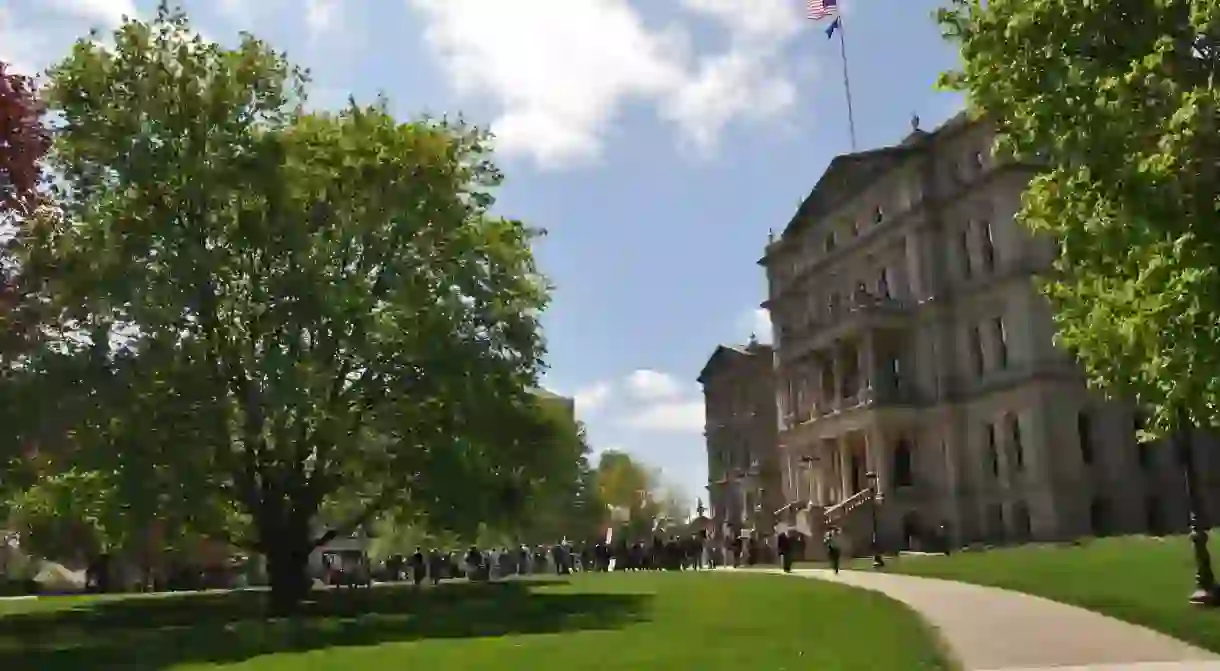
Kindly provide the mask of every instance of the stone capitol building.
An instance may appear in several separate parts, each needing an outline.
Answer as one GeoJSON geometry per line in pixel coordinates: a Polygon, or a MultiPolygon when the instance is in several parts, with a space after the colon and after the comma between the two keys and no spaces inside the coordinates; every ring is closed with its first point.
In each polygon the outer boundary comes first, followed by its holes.
{"type": "MultiPolygon", "coordinates": [[[[1187,514],[1181,472],[1171,449],[1137,439],[1140,417],[1133,407],[1089,392],[1073,359],[1053,343],[1052,312],[1033,281],[1055,258],[1055,240],[1033,237],[1013,219],[1033,169],[992,160],[989,127],[959,115],[932,132],[914,128],[901,144],[835,157],[782,233],[769,242],[759,263],[765,268],[775,345],[717,346],[698,378],[705,392],[709,500],[716,534],[771,536],[793,528],[811,537],[815,554],[827,526],[838,528],[846,553],[869,552],[871,487],[875,485],[879,544],[884,551],[927,548],[944,535],[953,545],[1014,543],[1126,533],[1163,533],[1184,528],[1187,514]]],[[[1220,498],[1220,455],[1202,435],[1194,440],[1199,482],[1209,511],[1220,498]]]]}

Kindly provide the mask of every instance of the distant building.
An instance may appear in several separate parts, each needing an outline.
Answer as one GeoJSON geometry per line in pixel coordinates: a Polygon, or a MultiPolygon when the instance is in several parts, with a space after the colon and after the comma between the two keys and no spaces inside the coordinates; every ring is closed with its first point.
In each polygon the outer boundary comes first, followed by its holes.
{"type": "Polygon", "coordinates": [[[706,417],[705,434],[707,451],[712,528],[714,538],[723,538],[726,534],[755,533],[765,538],[771,534],[774,526],[773,514],[784,502],[781,471],[777,448],[778,421],[775,394],[776,386],[772,347],[752,340],[745,346],[717,346],[697,378],[703,387],[706,417]]]}

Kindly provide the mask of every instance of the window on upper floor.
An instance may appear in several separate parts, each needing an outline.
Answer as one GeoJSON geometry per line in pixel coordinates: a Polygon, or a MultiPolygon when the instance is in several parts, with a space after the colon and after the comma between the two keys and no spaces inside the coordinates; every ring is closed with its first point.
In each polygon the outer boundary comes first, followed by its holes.
{"type": "Polygon", "coordinates": [[[874,208],[873,219],[874,224],[879,224],[883,222],[885,218],[885,214],[884,210],[882,206],[879,205],[874,208]]]}
{"type": "Polygon", "coordinates": [[[970,235],[969,228],[967,227],[961,230],[957,236],[958,250],[963,278],[969,279],[973,274],[973,267],[970,240],[970,235]]]}
{"type": "Polygon", "coordinates": [[[877,285],[877,292],[880,297],[887,299],[892,298],[891,289],[889,268],[883,266],[880,270],[877,285]]]}
{"type": "Polygon", "coordinates": [[[1013,458],[1013,465],[1016,471],[1022,471],[1024,468],[1024,448],[1020,423],[1019,416],[1015,414],[1008,414],[1005,419],[1009,436],[1011,450],[1013,458]]]}
{"type": "Polygon", "coordinates": [[[982,262],[984,270],[989,272],[995,269],[996,255],[991,221],[984,219],[979,222],[982,246],[982,262]]]}
{"type": "Polygon", "coordinates": [[[985,168],[986,162],[985,154],[981,151],[974,151],[971,155],[970,160],[972,168],[977,171],[981,171],[985,168]]]}
{"type": "Polygon", "coordinates": [[[823,243],[823,251],[826,253],[831,253],[836,249],[837,241],[835,233],[832,231],[825,236],[823,243]]]}
{"type": "Polygon", "coordinates": [[[1003,316],[997,316],[992,319],[992,327],[995,339],[997,366],[1000,368],[1007,368],[1009,361],[1009,351],[1006,331],[1003,316]]]}
{"type": "Polygon", "coordinates": [[[836,292],[832,292],[828,295],[827,302],[827,311],[832,315],[839,311],[841,303],[841,296],[836,292]]]}
{"type": "Polygon", "coordinates": [[[913,485],[913,451],[910,442],[905,438],[899,440],[895,447],[893,455],[894,486],[899,487],[905,487],[913,485]]]}
{"type": "Polygon", "coordinates": [[[895,390],[903,390],[904,384],[903,373],[901,363],[901,357],[897,355],[891,355],[888,359],[889,372],[893,386],[895,390]]]}
{"type": "Polygon", "coordinates": [[[993,423],[986,423],[985,429],[987,444],[987,455],[989,470],[994,477],[998,477],[1000,470],[999,453],[998,451],[996,425],[993,423]]]}
{"type": "Polygon", "coordinates": [[[985,363],[981,332],[978,326],[972,326],[969,331],[971,359],[974,370],[975,376],[982,376],[985,371],[985,363]]]}
{"type": "Polygon", "coordinates": [[[1089,465],[1094,462],[1094,452],[1092,419],[1088,411],[1079,411],[1077,417],[1077,429],[1079,448],[1083,464],[1089,465]]]}

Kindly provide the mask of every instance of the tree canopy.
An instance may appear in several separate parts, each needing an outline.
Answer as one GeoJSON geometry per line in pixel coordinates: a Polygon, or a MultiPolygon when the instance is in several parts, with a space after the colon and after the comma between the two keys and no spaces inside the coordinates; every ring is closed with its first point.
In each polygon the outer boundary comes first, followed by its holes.
{"type": "Polygon", "coordinates": [[[1001,153],[1046,167],[1027,190],[1019,218],[1033,230],[1050,234],[1059,242],[1056,272],[1042,284],[1055,309],[1059,340],[1083,362],[1091,382],[1115,395],[1137,400],[1152,412],[1149,428],[1164,434],[1181,411],[1196,425],[1220,425],[1220,300],[1220,228],[1217,221],[1218,100],[1217,65],[1220,60],[1220,3],[1188,0],[955,0],[938,15],[948,37],[961,45],[962,69],[945,76],[944,83],[966,93],[971,110],[995,123],[1001,153]]]}
{"type": "Polygon", "coordinates": [[[37,95],[33,80],[12,71],[9,64],[0,59],[0,221],[4,220],[4,213],[28,211],[36,199],[42,175],[40,163],[50,144],[49,134],[42,120],[44,108],[37,95]]]}
{"type": "Polygon", "coordinates": [[[595,476],[596,487],[603,503],[617,512],[616,516],[626,516],[626,522],[621,524],[620,531],[632,539],[651,537],[654,530],[667,524],[684,521],[689,511],[689,504],[675,489],[664,484],[658,471],[651,468],[624,452],[608,449],[600,454],[595,476]]]}
{"type": "MultiPolygon", "coordinates": [[[[149,473],[190,484],[192,495],[246,516],[253,548],[267,555],[274,597],[287,608],[301,595],[306,557],[314,547],[392,510],[413,510],[433,528],[460,532],[514,519],[548,478],[572,476],[575,453],[555,450],[554,427],[533,394],[545,347],[536,320],[547,302],[548,286],[536,270],[530,248],[535,229],[489,213],[501,174],[491,161],[485,131],[449,119],[396,120],[383,101],[327,113],[307,109],[307,77],[267,45],[248,35],[232,50],[200,38],[183,14],[162,8],[153,22],[126,21],[114,34],[112,49],[84,38],[50,71],[46,100],[58,119],[49,167],[63,179],[22,263],[38,278],[42,299],[55,309],[45,342],[24,367],[64,371],[62,393],[22,428],[60,447],[53,453],[60,468],[99,471],[128,487],[123,495],[171,508],[149,473]]],[[[177,517],[202,525],[193,508],[177,517]]]]}

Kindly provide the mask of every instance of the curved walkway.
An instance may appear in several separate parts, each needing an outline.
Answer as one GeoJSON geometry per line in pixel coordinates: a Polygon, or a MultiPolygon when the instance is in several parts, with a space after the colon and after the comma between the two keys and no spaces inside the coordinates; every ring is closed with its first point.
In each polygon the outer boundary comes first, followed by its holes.
{"type": "Polygon", "coordinates": [[[793,576],[820,579],[877,591],[912,607],[939,631],[965,671],[1031,671],[1039,669],[1106,671],[1220,671],[1220,656],[1162,634],[1077,607],[1011,591],[945,580],[866,571],[844,571],[837,575],[827,569],[794,570],[793,576]]]}

